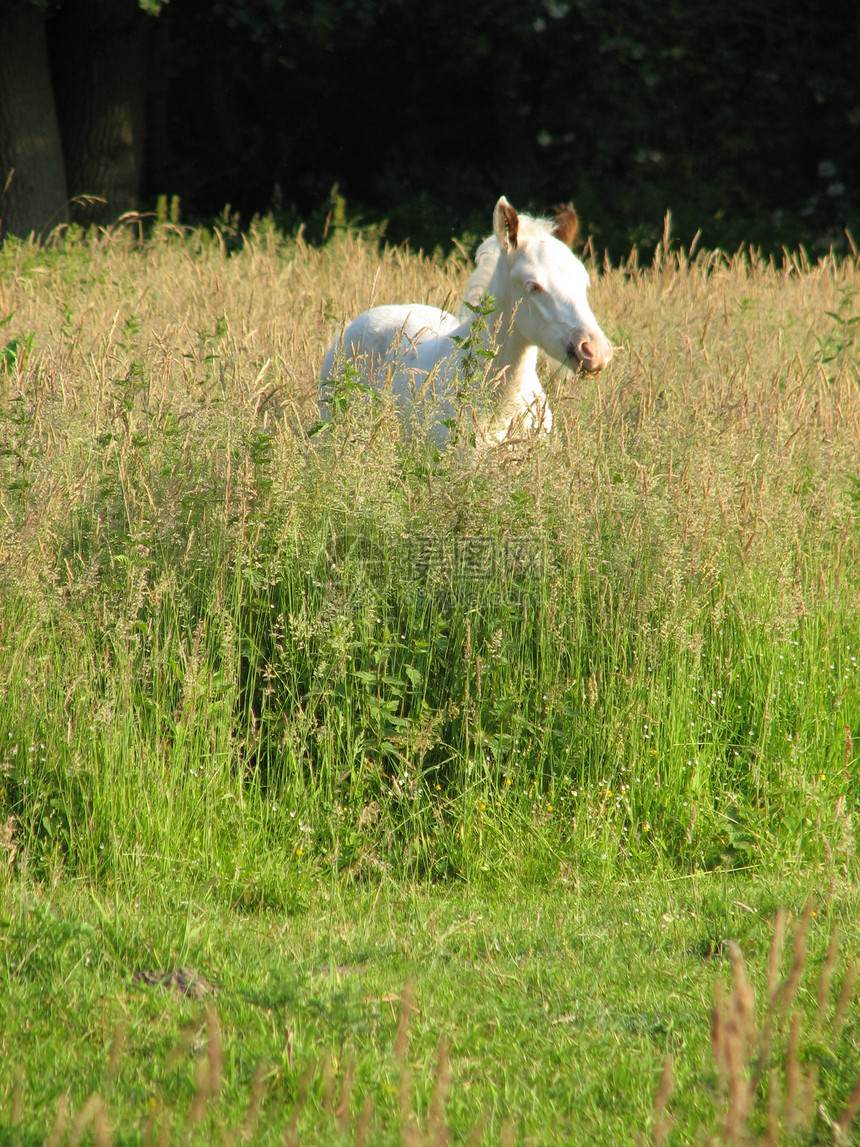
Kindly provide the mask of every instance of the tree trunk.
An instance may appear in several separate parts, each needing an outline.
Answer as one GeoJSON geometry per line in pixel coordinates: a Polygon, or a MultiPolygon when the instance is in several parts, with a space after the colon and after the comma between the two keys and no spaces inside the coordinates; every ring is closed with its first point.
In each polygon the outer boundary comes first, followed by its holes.
{"type": "Polygon", "coordinates": [[[60,136],[55,111],[46,44],[44,15],[36,6],[0,4],[0,231],[25,236],[33,232],[41,236],[66,218],[67,193],[60,136]]]}
{"type": "Polygon", "coordinates": [[[140,9],[137,0],[67,0],[49,27],[49,39],[69,192],[72,197],[97,197],[100,202],[84,201],[73,204],[73,216],[85,221],[107,222],[137,207],[142,163],[146,94],[146,52],[149,17],[140,9]]]}

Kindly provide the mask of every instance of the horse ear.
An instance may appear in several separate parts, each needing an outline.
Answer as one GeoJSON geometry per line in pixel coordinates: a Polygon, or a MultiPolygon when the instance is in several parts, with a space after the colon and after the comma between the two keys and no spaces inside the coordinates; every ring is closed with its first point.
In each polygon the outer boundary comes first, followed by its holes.
{"type": "Polygon", "coordinates": [[[555,223],[552,234],[571,248],[580,228],[578,217],[571,202],[564,205],[559,205],[554,209],[555,223]]]}
{"type": "Polygon", "coordinates": [[[501,195],[494,209],[493,222],[494,233],[503,252],[507,253],[517,247],[517,242],[519,218],[515,208],[501,195]]]}

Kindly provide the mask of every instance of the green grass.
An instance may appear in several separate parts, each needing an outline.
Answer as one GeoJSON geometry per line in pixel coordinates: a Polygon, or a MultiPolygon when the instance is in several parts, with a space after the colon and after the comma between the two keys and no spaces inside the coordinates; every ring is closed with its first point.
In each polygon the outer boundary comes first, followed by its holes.
{"type": "MultiPolygon", "coordinates": [[[[718,1129],[729,1104],[711,1048],[711,1013],[716,982],[731,986],[727,941],[741,941],[763,1017],[773,916],[777,904],[791,903],[798,915],[808,894],[816,905],[799,997],[804,1071],[814,1061],[820,1070],[814,1143],[843,1110],[856,1076],[856,1013],[825,1041],[818,1023],[816,989],[833,925],[842,927],[842,950],[834,966],[825,1015],[829,1027],[845,974],[845,950],[857,949],[857,895],[805,880],[782,883],[727,874],[588,887],[563,874],[548,887],[520,887],[517,900],[464,887],[406,886],[383,880],[374,887],[347,891],[335,872],[290,912],[243,912],[202,891],[171,885],[105,896],[67,883],[54,890],[27,886],[3,893],[3,1066],[4,1142],[42,1142],[64,1101],[76,1115],[92,1092],[102,1095],[119,1142],[153,1136],[152,1120],[174,1141],[189,1122],[196,1094],[206,1091],[206,1003],[134,979],[135,972],[190,967],[215,990],[221,1083],[206,1102],[193,1138],[203,1141],[239,1130],[258,1086],[260,1112],[251,1140],[274,1143],[296,1118],[301,1142],[339,1142],[334,1108],[351,1079],[346,1120],[353,1133],[368,1096],[374,1108],[372,1142],[401,1142],[401,1076],[407,1073],[409,1111],[425,1126],[438,1074],[439,1039],[445,1040],[451,1073],[445,1118],[456,1142],[481,1126],[485,1142],[499,1142],[506,1123],[516,1127],[517,1141],[536,1143],[634,1143],[653,1128],[655,1094],[667,1052],[673,1058],[675,1141],[690,1142],[706,1128],[718,1129]],[[413,997],[408,1051],[394,1052],[405,984],[413,997]]],[[[780,1019],[769,1057],[784,1093],[788,1022],[780,1019]]],[[[781,970],[786,978],[792,965],[790,941],[781,970]]]]}
{"type": "MultiPolygon", "coordinates": [[[[390,1049],[402,987],[415,978],[414,1085],[426,1115],[441,1031],[449,1032],[454,1140],[483,1120],[487,1141],[620,1142],[647,1131],[666,1049],[675,1056],[677,1142],[719,1127],[707,1027],[717,961],[694,955],[734,935],[760,967],[775,909],[820,896],[811,977],[837,917],[851,953],[860,704],[857,271],[853,262],[698,255],[661,249],[652,267],[594,268],[594,311],[619,347],[610,371],[593,380],[545,372],[557,418],[550,440],[431,458],[401,439],[388,411],[346,398],[338,424],[312,436],[316,371],[339,321],[374,302],[457,298],[468,272],[459,255],[440,263],[345,232],[320,249],[261,225],[230,255],[214,235],[162,227],[141,243],[126,232],[71,234],[45,250],[10,241],[0,252],[0,858],[7,985],[6,1098],[19,1115],[2,1125],[12,1141],[43,1141],[65,1088],[73,1106],[65,1141],[88,1094],[102,1095],[121,1141],[144,1139],[150,1097],[176,1135],[195,1090],[193,1056],[170,1060],[170,1049],[200,1008],[132,981],[133,971],[192,965],[217,984],[225,1082],[206,1119],[237,1129],[261,1062],[274,1137],[297,1116],[305,1141],[333,1141],[320,1067],[298,1107],[299,1081],[308,1063],[356,1059],[356,1096],[372,1094],[383,1137],[409,1139],[398,1123],[399,1060],[390,1049]],[[293,1062],[284,1067],[284,1015],[250,997],[272,982],[294,1003],[293,1062]],[[127,1053],[108,1080],[103,1060],[119,1018],[128,1024],[127,1053]]],[[[819,1080],[828,1118],[844,1109],[856,1072],[855,1004],[819,1080]]],[[[805,1065],[822,1056],[814,995],[799,998],[805,1065]]],[[[794,1072],[784,1038],[775,1062],[794,1072]]],[[[826,1138],[820,1109],[809,1142],[826,1138]]]]}

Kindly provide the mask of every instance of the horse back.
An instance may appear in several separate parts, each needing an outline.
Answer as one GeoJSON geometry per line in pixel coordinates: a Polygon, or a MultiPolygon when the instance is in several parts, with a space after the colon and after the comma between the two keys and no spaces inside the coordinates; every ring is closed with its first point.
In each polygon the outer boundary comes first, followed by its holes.
{"type": "Polygon", "coordinates": [[[449,337],[460,325],[456,317],[437,308],[421,304],[408,305],[385,305],[370,309],[351,322],[330,349],[323,364],[321,378],[328,379],[339,355],[367,367],[396,359],[407,362],[422,358],[437,345],[439,350],[450,352],[449,337]]]}

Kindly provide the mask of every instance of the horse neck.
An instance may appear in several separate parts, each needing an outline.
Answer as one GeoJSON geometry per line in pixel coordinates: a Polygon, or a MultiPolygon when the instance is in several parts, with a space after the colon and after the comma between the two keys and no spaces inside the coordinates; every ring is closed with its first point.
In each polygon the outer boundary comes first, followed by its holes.
{"type": "Polygon", "coordinates": [[[495,338],[496,353],[490,375],[491,380],[497,388],[499,407],[503,407],[514,400],[526,378],[534,377],[537,361],[537,347],[527,341],[517,328],[514,321],[515,300],[505,259],[500,256],[487,291],[496,300],[496,307],[492,314],[487,316],[488,329],[495,338]]]}

